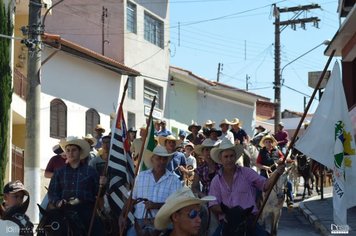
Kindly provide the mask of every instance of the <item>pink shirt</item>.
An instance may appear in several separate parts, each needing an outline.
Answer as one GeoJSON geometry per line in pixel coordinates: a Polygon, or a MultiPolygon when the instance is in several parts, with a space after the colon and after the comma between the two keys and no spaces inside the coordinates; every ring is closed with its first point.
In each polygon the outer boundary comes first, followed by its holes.
{"type": "Polygon", "coordinates": [[[209,207],[220,204],[222,202],[227,206],[231,208],[238,205],[244,209],[249,207],[254,206],[252,213],[256,214],[258,210],[255,203],[256,197],[256,188],[262,191],[267,179],[251,169],[246,167],[241,167],[237,166],[233,179],[233,183],[232,188],[229,187],[222,175],[223,169],[220,169],[217,175],[213,179],[211,183],[210,188],[209,195],[212,195],[216,197],[216,200],[209,203],[209,207]]]}

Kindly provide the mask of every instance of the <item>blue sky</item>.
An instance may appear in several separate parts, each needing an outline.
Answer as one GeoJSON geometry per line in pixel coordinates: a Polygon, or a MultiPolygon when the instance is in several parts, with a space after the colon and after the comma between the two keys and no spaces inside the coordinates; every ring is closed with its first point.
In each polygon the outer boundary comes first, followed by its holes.
{"type": "MultiPolygon", "coordinates": [[[[320,44],[325,40],[332,39],[339,26],[337,10],[337,0],[331,1],[267,1],[211,0],[172,0],[170,3],[171,65],[187,69],[198,75],[210,80],[216,80],[218,63],[222,63],[223,67],[220,82],[243,89],[246,89],[246,74],[250,77],[249,91],[264,96],[274,99],[273,80],[274,82],[274,19],[271,4],[276,3],[279,8],[318,3],[322,8],[302,13],[298,18],[315,17],[320,17],[319,28],[313,27],[312,23],[306,24],[306,30],[302,29],[299,24],[294,31],[290,26],[284,29],[281,34],[281,68],[301,55],[320,44]]],[[[322,71],[328,58],[323,53],[326,46],[322,45],[284,68],[282,76],[285,84],[282,88],[282,110],[286,109],[303,112],[304,94],[311,95],[313,91],[308,85],[308,71],[322,71]]],[[[292,13],[282,13],[280,18],[283,22],[290,19],[296,14],[292,13]]],[[[318,102],[314,101],[309,112],[315,112],[318,102]]]]}

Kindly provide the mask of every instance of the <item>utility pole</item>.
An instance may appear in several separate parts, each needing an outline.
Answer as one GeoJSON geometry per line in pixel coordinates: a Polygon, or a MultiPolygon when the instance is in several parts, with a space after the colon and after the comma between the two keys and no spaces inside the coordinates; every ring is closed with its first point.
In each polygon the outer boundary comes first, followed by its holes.
{"type": "Polygon", "coordinates": [[[223,70],[223,64],[222,63],[218,63],[217,78],[217,82],[219,82],[220,78],[221,71],[223,70]]]}
{"type": "Polygon", "coordinates": [[[25,45],[28,47],[28,67],[27,76],[28,82],[27,89],[26,112],[26,131],[25,146],[24,169],[24,183],[30,194],[30,204],[28,208],[28,214],[31,220],[35,223],[39,222],[39,212],[36,203],[41,202],[40,195],[41,190],[40,153],[40,103],[41,89],[40,78],[41,56],[41,35],[43,32],[41,21],[41,9],[42,7],[41,0],[31,0],[29,3],[29,16],[28,39],[24,40],[25,45]]]}
{"type": "Polygon", "coordinates": [[[102,15],[101,19],[102,23],[102,55],[104,55],[105,51],[105,42],[108,42],[105,39],[105,34],[104,30],[105,26],[105,18],[109,17],[108,16],[107,11],[108,13],[108,9],[103,6],[102,9],[102,15]]]}
{"type": "Polygon", "coordinates": [[[296,25],[300,24],[303,29],[305,29],[305,23],[313,23],[315,27],[318,27],[318,23],[320,19],[316,17],[304,18],[296,18],[304,12],[312,9],[320,8],[320,5],[316,4],[312,4],[308,5],[294,7],[282,8],[278,8],[275,3],[274,6],[273,12],[275,19],[274,26],[275,24],[275,64],[274,83],[275,97],[274,101],[275,105],[275,117],[274,122],[275,128],[275,132],[277,132],[277,126],[281,120],[281,78],[281,71],[280,67],[281,63],[280,53],[281,55],[280,46],[280,35],[283,30],[290,24],[295,31],[296,25]],[[280,21],[280,13],[295,12],[295,16],[291,19],[286,21],[280,21]]]}

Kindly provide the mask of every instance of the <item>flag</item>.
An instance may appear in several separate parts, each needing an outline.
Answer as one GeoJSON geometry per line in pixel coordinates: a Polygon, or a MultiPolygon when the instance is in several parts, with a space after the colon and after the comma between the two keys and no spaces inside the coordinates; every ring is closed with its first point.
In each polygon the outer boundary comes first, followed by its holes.
{"type": "Polygon", "coordinates": [[[347,226],[347,209],[356,205],[356,164],[355,145],[352,126],[349,114],[343,87],[340,70],[338,62],[336,62],[331,75],[324,92],[322,98],[310,124],[303,136],[297,141],[295,147],[304,154],[321,163],[333,171],[333,194],[334,224],[347,226]]]}
{"type": "MultiPolygon", "coordinates": [[[[108,199],[113,211],[119,214],[123,208],[124,204],[129,197],[129,190],[130,190],[134,180],[134,167],[133,162],[129,154],[130,147],[130,143],[128,137],[127,128],[125,122],[123,112],[121,104],[119,107],[117,116],[112,128],[111,145],[109,156],[107,174],[108,172],[109,187],[107,192],[108,194],[108,199]]],[[[132,213],[127,214],[132,223],[134,218],[132,213]]]]}
{"type": "MultiPolygon", "coordinates": [[[[154,130],[154,126],[152,117],[151,116],[149,123],[148,129],[147,132],[147,136],[145,142],[144,152],[143,155],[147,154],[147,150],[151,152],[152,152],[156,145],[155,143],[154,130]]],[[[140,171],[143,171],[148,169],[143,160],[141,160],[140,167],[140,171]]]]}

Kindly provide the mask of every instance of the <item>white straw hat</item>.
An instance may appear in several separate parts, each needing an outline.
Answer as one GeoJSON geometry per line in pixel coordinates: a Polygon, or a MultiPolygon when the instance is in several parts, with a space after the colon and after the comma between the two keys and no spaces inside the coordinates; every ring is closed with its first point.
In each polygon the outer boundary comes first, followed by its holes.
{"type": "Polygon", "coordinates": [[[218,146],[221,142],[221,140],[213,140],[209,138],[205,139],[202,143],[203,144],[197,145],[195,146],[194,151],[196,154],[201,155],[202,155],[202,149],[206,147],[214,147],[218,146]]]}
{"type": "Polygon", "coordinates": [[[60,144],[61,148],[65,151],[66,146],[71,145],[75,145],[80,147],[81,148],[80,155],[80,159],[84,159],[89,155],[90,149],[89,143],[87,141],[76,136],[68,136],[65,140],[61,140],[59,144],[60,144]]]}
{"type": "Polygon", "coordinates": [[[243,146],[240,144],[235,145],[230,142],[230,141],[227,140],[222,142],[221,143],[218,147],[213,148],[210,153],[211,158],[217,163],[220,164],[222,164],[220,159],[219,157],[221,152],[227,150],[234,150],[236,154],[236,159],[237,161],[244,151],[243,146]]]}
{"type": "Polygon", "coordinates": [[[186,186],[183,187],[172,194],[167,198],[165,203],[160,209],[157,214],[155,218],[154,224],[156,229],[161,230],[166,229],[170,223],[171,221],[170,216],[175,212],[187,206],[206,203],[206,202],[215,200],[217,199],[213,196],[206,196],[200,199],[194,196],[194,195],[190,188],[186,186]]]}
{"type": "Polygon", "coordinates": [[[153,150],[152,152],[146,149],[143,154],[143,160],[147,168],[152,168],[152,166],[151,159],[153,155],[155,155],[169,158],[171,156],[176,153],[174,152],[169,154],[165,147],[161,146],[162,145],[157,145],[153,150]]]}

